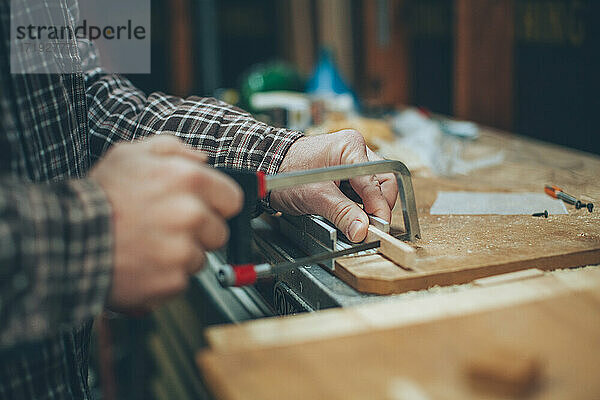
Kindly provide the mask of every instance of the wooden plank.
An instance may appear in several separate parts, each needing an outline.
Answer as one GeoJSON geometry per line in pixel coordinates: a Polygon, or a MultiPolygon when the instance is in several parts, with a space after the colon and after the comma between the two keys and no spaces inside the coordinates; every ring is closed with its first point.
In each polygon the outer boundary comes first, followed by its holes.
{"type": "Polygon", "coordinates": [[[263,319],[240,324],[210,327],[204,332],[210,348],[216,352],[234,352],[253,349],[277,347],[357,334],[363,332],[381,330],[481,312],[543,300],[575,290],[585,290],[600,286],[600,267],[588,267],[574,270],[563,270],[538,274],[539,270],[530,270],[522,280],[503,280],[492,286],[466,285],[448,290],[440,289],[417,295],[412,294],[400,295],[382,302],[364,304],[356,307],[331,309],[291,316],[263,319]]]}
{"type": "Polygon", "coordinates": [[[172,67],[171,80],[170,84],[172,94],[180,96],[188,96],[192,90],[193,82],[193,71],[192,50],[193,50],[190,12],[191,6],[189,0],[173,0],[170,5],[170,9],[172,13],[170,20],[171,30],[171,37],[169,49],[171,53],[172,67]]]}
{"type": "Polygon", "coordinates": [[[293,64],[303,74],[308,76],[314,67],[316,50],[315,49],[314,24],[312,4],[311,0],[287,0],[281,2],[281,7],[284,8],[285,21],[283,29],[287,36],[282,51],[293,64]]]}
{"type": "MultiPolygon", "coordinates": [[[[396,264],[380,256],[367,259],[342,258],[336,261],[336,275],[359,291],[380,294],[389,294],[424,289],[437,285],[459,284],[490,276],[532,268],[546,270],[596,264],[600,263],[600,213],[568,208],[570,215],[555,215],[546,219],[529,216],[473,215],[468,216],[450,215],[430,215],[429,211],[440,190],[454,190],[498,192],[542,191],[545,183],[567,186],[564,190],[576,196],[586,195],[598,202],[600,198],[600,183],[597,178],[600,167],[600,158],[522,139],[485,134],[480,142],[465,146],[464,154],[481,152],[485,150],[505,151],[507,160],[504,164],[455,178],[438,178],[414,177],[413,182],[423,239],[409,243],[416,251],[416,259],[412,267],[414,271],[401,271],[396,264]]],[[[391,227],[402,227],[402,215],[395,209],[391,227]]]]}
{"type": "Polygon", "coordinates": [[[363,2],[364,11],[363,16],[364,28],[363,32],[365,77],[362,81],[356,83],[361,85],[368,102],[373,104],[390,105],[401,105],[409,103],[410,85],[409,58],[406,6],[407,0],[389,0],[384,2],[378,1],[369,1],[363,2]],[[383,16],[378,8],[387,6],[387,10],[383,10],[383,16]],[[381,21],[380,17],[387,18],[387,21],[381,21]]]}
{"type": "Polygon", "coordinates": [[[319,23],[319,45],[333,50],[336,63],[346,83],[352,86],[354,84],[355,72],[354,50],[353,46],[351,0],[317,0],[316,4],[319,23]]]}
{"type": "Polygon", "coordinates": [[[510,349],[496,347],[489,351],[480,355],[472,360],[467,367],[467,377],[471,385],[474,389],[483,393],[492,393],[500,396],[523,397],[536,390],[536,388],[540,383],[542,365],[535,355],[531,355],[521,352],[514,352],[510,349]]]}
{"type": "MultiPolygon", "coordinates": [[[[421,211],[420,225],[425,239],[415,242],[417,257],[412,267],[414,272],[403,271],[393,262],[377,255],[367,258],[348,257],[336,260],[335,274],[360,291],[381,294],[401,293],[406,291],[423,289],[437,285],[448,285],[464,283],[488,276],[531,268],[552,269],[596,264],[600,263],[600,216],[573,211],[573,215],[555,216],[543,220],[529,216],[430,216],[421,211]]],[[[415,180],[415,189],[418,197],[422,180],[415,180]]]]}
{"type": "Polygon", "coordinates": [[[513,281],[520,281],[526,279],[535,278],[543,275],[545,273],[541,270],[537,269],[528,269],[515,272],[499,275],[487,277],[475,280],[472,282],[474,285],[483,286],[497,285],[500,284],[513,281]]]}
{"type": "Polygon", "coordinates": [[[455,80],[454,103],[455,115],[460,118],[472,120],[505,129],[511,129],[513,124],[514,14],[514,0],[499,1],[495,0],[455,0],[455,80]]]}
{"type": "Polygon", "coordinates": [[[369,398],[407,398],[408,393],[419,394],[419,398],[452,399],[507,398],[491,389],[473,387],[469,377],[473,364],[498,351],[526,356],[539,362],[540,385],[534,386],[527,399],[596,398],[600,397],[600,381],[596,378],[600,365],[600,285],[591,289],[572,291],[540,300],[494,310],[377,331],[370,331],[294,345],[249,349],[224,353],[210,351],[199,354],[198,363],[214,394],[222,399],[261,399],[296,398],[358,399],[369,398]]]}

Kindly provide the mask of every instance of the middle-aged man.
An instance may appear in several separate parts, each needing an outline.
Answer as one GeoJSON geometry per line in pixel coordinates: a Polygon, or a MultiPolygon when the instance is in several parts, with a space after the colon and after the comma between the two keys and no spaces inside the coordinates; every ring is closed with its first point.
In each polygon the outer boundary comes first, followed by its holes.
{"type": "MultiPolygon", "coordinates": [[[[239,109],[213,99],[192,97],[184,99],[158,93],[144,94],[123,77],[103,72],[92,47],[75,42],[71,60],[78,65],[77,73],[49,74],[10,74],[10,8],[7,0],[0,3],[0,399],[89,399],[87,383],[87,353],[92,318],[106,307],[122,311],[148,308],[185,289],[189,276],[202,268],[205,252],[225,245],[228,235],[226,220],[239,210],[243,193],[236,184],[211,166],[257,170],[269,173],[361,162],[377,159],[357,132],[347,131],[316,137],[303,137],[302,133],[269,127],[239,109]]],[[[313,213],[325,216],[354,241],[364,240],[369,219],[362,209],[342,194],[334,182],[328,182],[272,193],[270,207],[292,213],[313,213]]],[[[393,177],[385,175],[357,178],[350,182],[363,201],[365,210],[389,221],[397,193],[393,177]]],[[[75,26],[78,13],[76,0],[21,1],[20,13],[28,13],[31,7],[58,10],[64,22],[75,26]]]]}

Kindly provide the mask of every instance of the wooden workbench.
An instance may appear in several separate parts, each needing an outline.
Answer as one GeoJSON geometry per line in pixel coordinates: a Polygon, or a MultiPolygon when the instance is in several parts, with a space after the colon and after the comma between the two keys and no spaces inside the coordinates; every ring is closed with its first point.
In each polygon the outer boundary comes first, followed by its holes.
{"type": "Polygon", "coordinates": [[[209,329],[207,336],[212,348],[199,354],[198,364],[213,392],[219,399],[366,399],[451,399],[508,398],[489,388],[473,386],[469,379],[469,371],[481,362],[499,370],[497,374],[509,373],[523,358],[537,365],[538,380],[528,391],[529,399],[600,398],[600,384],[597,377],[600,359],[600,267],[543,273],[535,270],[516,276],[487,278],[463,290],[365,305],[354,308],[330,310],[291,317],[262,320],[240,325],[209,329]]]}
{"type": "MultiPolygon", "coordinates": [[[[600,266],[594,266],[550,272],[528,267],[551,269],[567,265],[584,265],[596,259],[600,246],[599,214],[569,208],[569,214],[542,219],[525,216],[431,216],[428,212],[438,190],[540,191],[546,183],[556,184],[575,196],[586,195],[600,206],[600,159],[594,156],[487,130],[479,140],[465,149],[474,156],[500,149],[506,154],[504,164],[449,179],[416,172],[414,182],[424,239],[416,245],[422,259],[437,257],[435,264],[423,264],[417,274],[446,270],[447,274],[431,274],[414,286],[405,284],[373,287],[371,278],[362,280],[365,291],[396,292],[464,282],[469,284],[408,293],[376,303],[209,329],[206,334],[210,348],[198,355],[197,362],[201,372],[216,397],[226,399],[324,398],[329,399],[456,399],[503,398],[520,393],[533,399],[600,398],[600,382],[597,378],[600,358],[600,266]]],[[[371,255],[368,263],[338,263],[338,276],[361,289],[359,275],[396,273],[398,277],[406,277],[409,273],[378,255],[371,255]]]]}

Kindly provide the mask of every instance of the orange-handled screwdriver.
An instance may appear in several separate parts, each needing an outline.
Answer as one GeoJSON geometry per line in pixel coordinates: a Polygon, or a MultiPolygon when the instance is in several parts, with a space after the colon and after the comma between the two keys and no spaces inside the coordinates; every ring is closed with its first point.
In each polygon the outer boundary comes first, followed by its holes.
{"type": "Polygon", "coordinates": [[[570,204],[575,205],[577,201],[578,200],[574,197],[566,193],[560,188],[556,186],[552,185],[553,186],[547,185],[545,187],[545,192],[552,197],[560,199],[570,204]]]}
{"type": "Polygon", "coordinates": [[[578,200],[574,197],[565,192],[560,188],[556,186],[552,185],[546,185],[544,190],[546,194],[550,195],[552,197],[560,199],[569,204],[574,205],[578,209],[586,207],[590,213],[593,209],[593,204],[591,203],[585,204],[578,200]]]}

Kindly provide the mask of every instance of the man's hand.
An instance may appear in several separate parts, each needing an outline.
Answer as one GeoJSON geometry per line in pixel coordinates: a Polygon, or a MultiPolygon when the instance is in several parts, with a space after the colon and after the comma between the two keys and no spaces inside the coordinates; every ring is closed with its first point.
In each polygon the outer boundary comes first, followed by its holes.
{"type": "Polygon", "coordinates": [[[206,251],[222,247],[228,239],[228,231],[225,219],[236,214],[241,208],[243,193],[237,184],[227,176],[203,164],[206,159],[203,154],[188,149],[174,137],[164,135],[143,142],[116,145],[91,171],[90,176],[103,187],[112,206],[115,244],[114,267],[111,291],[108,300],[108,306],[122,311],[148,309],[184,289],[187,285],[189,276],[202,268],[206,251]]]}
{"type": "MultiPolygon", "coordinates": [[[[271,204],[273,208],[292,214],[320,214],[336,225],[351,241],[358,242],[366,237],[369,222],[366,212],[390,221],[392,209],[397,198],[398,190],[394,174],[381,174],[383,175],[358,177],[350,180],[352,188],[363,199],[364,211],[338,189],[339,181],[305,185],[271,193],[271,204]]],[[[368,148],[361,134],[353,130],[344,130],[331,134],[301,138],[291,146],[281,165],[279,172],[285,172],[346,164],[360,163],[382,159],[368,148]]]]}

